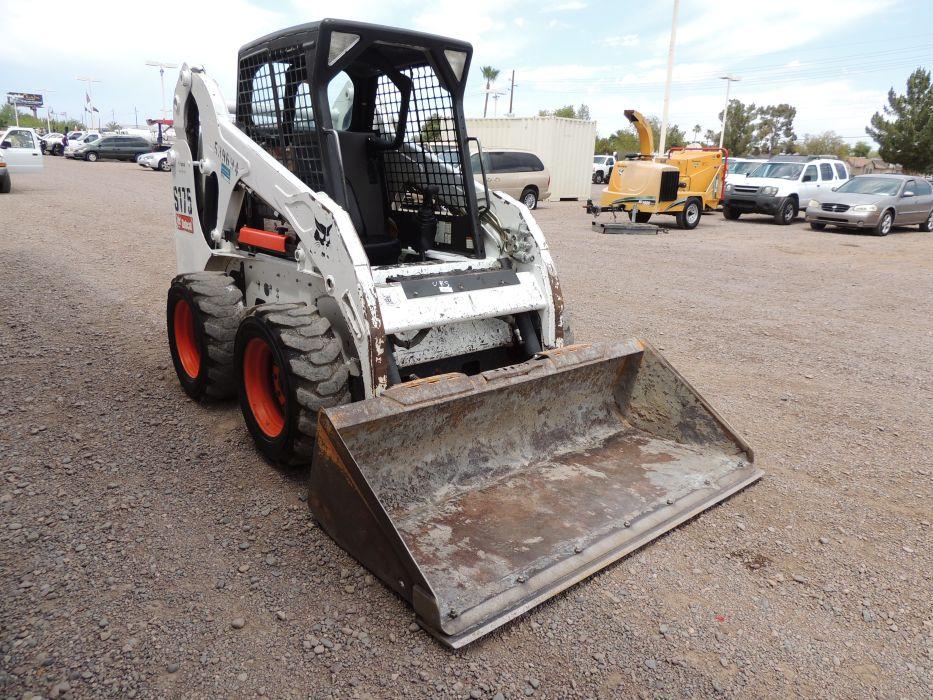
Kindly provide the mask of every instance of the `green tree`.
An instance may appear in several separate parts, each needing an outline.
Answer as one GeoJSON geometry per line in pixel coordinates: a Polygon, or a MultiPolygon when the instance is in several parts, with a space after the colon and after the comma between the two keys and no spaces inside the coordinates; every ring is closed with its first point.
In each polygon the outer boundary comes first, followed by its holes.
{"type": "Polygon", "coordinates": [[[871,149],[870,145],[863,141],[858,141],[852,148],[852,155],[859,157],[867,157],[870,155],[871,149]]]}
{"type": "Polygon", "coordinates": [[[18,111],[19,126],[37,129],[46,129],[46,121],[33,116],[31,112],[25,112],[21,110],[15,110],[14,105],[6,104],[0,107],[0,128],[4,128],[17,124],[17,111],[18,111]]]}
{"type": "Polygon", "coordinates": [[[538,111],[538,116],[544,117],[551,116],[566,118],[578,119],[590,121],[590,110],[587,104],[581,104],[577,109],[572,105],[566,105],[556,109],[552,110],[543,109],[538,111]]]}
{"type": "Polygon", "coordinates": [[[796,108],[786,103],[776,105],[770,105],[759,109],[756,136],[760,149],[770,155],[779,152],[791,153],[795,150],[797,137],[793,127],[793,123],[796,116],[796,108]]]}
{"type": "Polygon", "coordinates": [[[106,124],[104,128],[109,131],[116,131],[122,129],[122,125],[114,121],[111,121],[106,124]]]}
{"type": "Polygon", "coordinates": [[[879,154],[886,162],[902,164],[907,171],[922,173],[933,172],[933,88],[930,71],[918,67],[907,79],[906,94],[898,95],[892,86],[888,94],[888,104],[883,109],[883,113],[874,113],[865,132],[879,144],[879,154]]]}
{"type": "Polygon", "coordinates": [[[431,142],[439,140],[441,136],[442,121],[440,115],[435,112],[430,115],[424,123],[421,129],[420,138],[422,142],[431,142]]]}
{"type": "MultiPolygon", "coordinates": [[[[726,121],[726,131],[723,145],[729,152],[731,156],[737,157],[751,155],[755,152],[756,123],[759,113],[759,108],[753,103],[747,105],[736,99],[730,99],[728,109],[728,117],[726,121]]],[[[718,144],[721,132],[709,130],[706,135],[706,139],[712,144],[718,144]]],[[[721,110],[718,115],[719,122],[722,123],[723,113],[721,110]]]]}
{"type": "Polygon", "coordinates": [[[490,66],[483,66],[481,69],[481,73],[486,82],[486,90],[484,108],[484,118],[486,118],[488,110],[489,93],[491,85],[493,84],[500,74],[500,70],[490,66]]]}
{"type": "Polygon", "coordinates": [[[806,134],[799,145],[799,152],[806,155],[835,155],[841,158],[847,157],[850,151],[849,147],[842,138],[835,132],[830,130],[819,134],[806,134]]]}
{"type": "Polygon", "coordinates": [[[702,129],[701,125],[699,124],[695,124],[693,128],[693,141],[695,142],[699,140],[699,134],[702,129]]]}
{"type": "MultiPolygon", "coordinates": [[[[673,147],[686,145],[686,133],[675,124],[668,124],[667,136],[665,144],[666,149],[673,147]]],[[[651,128],[653,136],[655,148],[660,147],[660,118],[651,115],[647,120],[651,128]]]]}

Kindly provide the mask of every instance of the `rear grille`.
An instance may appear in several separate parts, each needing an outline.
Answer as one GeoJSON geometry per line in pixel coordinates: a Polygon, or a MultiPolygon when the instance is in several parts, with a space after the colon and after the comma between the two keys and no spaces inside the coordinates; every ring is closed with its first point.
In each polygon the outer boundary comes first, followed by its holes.
{"type": "Polygon", "coordinates": [[[659,201],[675,201],[678,196],[678,192],[680,171],[663,171],[661,174],[661,181],[660,186],[659,201]]]}
{"type": "Polygon", "coordinates": [[[748,194],[754,194],[758,192],[758,187],[754,186],[735,186],[733,190],[737,193],[748,194]]]}
{"type": "Polygon", "coordinates": [[[822,210],[825,211],[839,213],[847,211],[850,207],[848,205],[831,203],[825,203],[821,205],[822,210]]]}

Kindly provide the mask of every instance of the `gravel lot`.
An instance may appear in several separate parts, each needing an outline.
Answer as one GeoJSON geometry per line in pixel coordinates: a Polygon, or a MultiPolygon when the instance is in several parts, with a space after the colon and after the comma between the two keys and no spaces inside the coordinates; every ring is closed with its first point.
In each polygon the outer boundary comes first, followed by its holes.
{"type": "Polygon", "coordinates": [[[697,231],[654,236],[599,236],[578,203],[545,203],[537,212],[558,263],[580,340],[647,336],[753,445],[766,477],[756,485],[463,651],[448,652],[415,626],[411,611],[317,529],[308,514],[301,483],[269,467],[255,454],[235,404],[205,408],[189,401],[177,385],[164,337],[164,297],[174,270],[170,176],[122,163],[82,163],[47,157],[44,175],[14,178],[14,194],[0,197],[1,349],[6,359],[0,385],[0,695],[60,697],[549,697],[931,697],[933,627],[931,476],[933,472],[933,237],[912,227],[883,238],[776,226],[761,217],[726,223],[719,214],[705,216],[697,231]]]}

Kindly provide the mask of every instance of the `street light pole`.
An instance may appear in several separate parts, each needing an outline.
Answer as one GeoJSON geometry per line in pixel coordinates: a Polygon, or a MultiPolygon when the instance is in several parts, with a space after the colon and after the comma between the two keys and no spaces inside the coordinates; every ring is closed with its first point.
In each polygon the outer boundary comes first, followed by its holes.
{"type": "Polygon", "coordinates": [[[724,141],[724,137],[727,119],[727,115],[729,106],[729,96],[731,83],[741,79],[730,75],[724,75],[719,78],[725,80],[727,85],[726,92],[721,129],[719,148],[722,149],[724,141]]]}
{"type": "Polygon", "coordinates": [[[658,154],[662,156],[665,151],[666,139],[666,135],[668,124],[669,102],[676,41],[676,31],[679,7],[679,0],[674,0],[671,32],[670,37],[668,61],[664,97],[662,118],[658,150],[658,154]]]}
{"type": "Polygon", "coordinates": [[[162,120],[164,121],[167,119],[166,114],[165,95],[164,74],[166,68],[177,68],[178,64],[167,63],[155,61],[147,61],[145,65],[153,67],[158,67],[160,71],[161,89],[162,103],[161,101],[162,113],[162,120]]]}

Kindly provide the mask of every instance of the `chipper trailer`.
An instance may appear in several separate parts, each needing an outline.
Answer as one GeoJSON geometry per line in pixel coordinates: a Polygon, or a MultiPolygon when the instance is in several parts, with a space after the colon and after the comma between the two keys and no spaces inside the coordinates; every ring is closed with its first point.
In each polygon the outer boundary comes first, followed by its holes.
{"type": "Polygon", "coordinates": [[[592,227],[603,232],[644,232],[645,225],[653,214],[674,215],[677,227],[692,231],[700,222],[702,213],[718,207],[722,199],[727,169],[728,153],[726,149],[711,147],[672,147],[664,158],[655,156],[651,126],[641,114],[634,110],[625,110],[624,114],[639,135],[639,153],[617,162],[600,197],[599,206],[587,201],[587,212],[597,216],[603,211],[624,214],[626,221],[598,225],[595,221],[592,227]]]}
{"type": "Polygon", "coordinates": [[[642,340],[573,344],[555,266],[541,230],[525,205],[487,187],[485,172],[471,172],[470,153],[481,145],[466,135],[462,101],[473,49],[462,41],[386,27],[328,19],[278,32],[243,47],[239,53],[235,118],[231,116],[217,85],[201,67],[182,66],[174,97],[174,234],[179,272],[168,291],[167,328],[173,362],[184,391],[198,400],[236,396],[257,449],[273,463],[307,468],[308,503],[317,522],[337,543],[413,606],[422,625],[449,647],[462,647],[760,478],[750,449],[712,408],[656,351],[642,340]]]}

